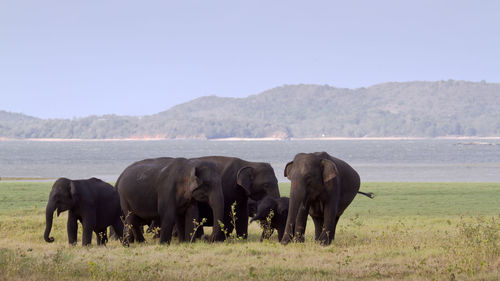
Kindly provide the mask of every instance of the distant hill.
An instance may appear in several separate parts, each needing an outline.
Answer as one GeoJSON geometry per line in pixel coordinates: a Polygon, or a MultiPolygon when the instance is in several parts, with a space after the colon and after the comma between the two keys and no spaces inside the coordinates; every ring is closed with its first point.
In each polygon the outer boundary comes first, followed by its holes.
{"type": "Polygon", "coordinates": [[[286,85],[244,98],[225,98],[213,96],[202,97],[153,115],[138,117],[109,115],[72,119],[40,119],[16,113],[0,112],[0,138],[143,138],[147,137],[168,138],[199,138],[206,139],[233,137],[255,138],[260,137],[277,137],[281,138],[298,137],[387,137],[394,136],[423,137],[454,136],[500,136],[500,84],[492,83],[447,80],[449,81],[425,82],[383,83],[366,88],[352,89],[337,88],[325,85],[286,85]]]}

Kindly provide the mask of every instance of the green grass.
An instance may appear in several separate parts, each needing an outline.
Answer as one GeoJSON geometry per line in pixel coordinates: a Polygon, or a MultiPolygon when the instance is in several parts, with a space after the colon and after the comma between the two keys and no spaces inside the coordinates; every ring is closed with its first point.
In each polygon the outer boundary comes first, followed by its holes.
{"type": "Polygon", "coordinates": [[[51,188],[53,182],[0,182],[0,213],[7,213],[20,210],[33,209],[40,209],[45,208],[51,188]]]}
{"type": "MultiPolygon", "coordinates": [[[[211,244],[200,242],[192,244],[180,244],[174,240],[171,246],[161,246],[149,236],[146,244],[123,247],[116,241],[112,241],[105,247],[94,247],[67,246],[66,223],[67,212],[54,219],[53,235],[57,241],[50,244],[43,241],[44,221],[44,208],[52,182],[0,182],[0,280],[159,280],[354,280],[500,280],[500,183],[363,183],[361,190],[375,193],[376,197],[372,200],[361,195],[356,198],[339,221],[335,242],[331,246],[323,247],[312,241],[313,224],[309,220],[305,244],[279,245],[275,233],[269,242],[259,243],[260,229],[256,224],[251,224],[248,241],[231,240],[223,243],[211,244]]],[[[283,196],[289,195],[289,184],[279,184],[283,196]]]]}

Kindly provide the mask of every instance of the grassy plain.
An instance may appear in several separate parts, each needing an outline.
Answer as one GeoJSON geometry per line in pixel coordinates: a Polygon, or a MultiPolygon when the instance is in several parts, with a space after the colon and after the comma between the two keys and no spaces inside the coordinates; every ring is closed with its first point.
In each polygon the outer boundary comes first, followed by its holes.
{"type": "MultiPolygon", "coordinates": [[[[312,241],[314,225],[309,221],[305,243],[282,246],[274,234],[269,241],[259,242],[260,232],[258,225],[251,224],[249,238],[246,242],[233,239],[223,243],[211,244],[200,242],[189,244],[180,244],[175,241],[169,246],[161,246],[150,238],[146,244],[124,247],[116,241],[112,241],[105,247],[92,246],[84,248],[67,244],[66,225],[66,212],[54,220],[53,235],[57,241],[49,245],[43,241],[44,219],[44,209],[50,188],[51,182],[0,182],[0,280],[252,280],[496,280],[500,279],[500,183],[363,183],[361,190],[376,193],[374,200],[359,195],[338,222],[336,239],[331,246],[323,247],[312,241]]],[[[288,195],[290,184],[281,184],[282,195],[288,195]]]]}

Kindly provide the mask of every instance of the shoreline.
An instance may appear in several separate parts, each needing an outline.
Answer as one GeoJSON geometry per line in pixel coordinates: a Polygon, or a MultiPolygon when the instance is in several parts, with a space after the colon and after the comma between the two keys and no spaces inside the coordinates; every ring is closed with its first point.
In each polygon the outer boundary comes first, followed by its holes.
{"type": "Polygon", "coordinates": [[[322,140],[329,141],[387,141],[410,140],[500,140],[500,136],[479,137],[465,136],[446,136],[442,137],[437,137],[433,138],[427,137],[317,137],[313,138],[313,137],[296,138],[294,137],[285,139],[272,137],[256,138],[241,138],[237,137],[208,139],[186,138],[169,139],[167,138],[127,138],[105,139],[78,139],[56,138],[34,138],[16,139],[0,137],[0,141],[23,141],[46,142],[95,142],[104,141],[108,142],[119,141],[158,141],[173,140],[177,141],[192,140],[197,140],[221,142],[228,141],[318,141],[322,140]]]}

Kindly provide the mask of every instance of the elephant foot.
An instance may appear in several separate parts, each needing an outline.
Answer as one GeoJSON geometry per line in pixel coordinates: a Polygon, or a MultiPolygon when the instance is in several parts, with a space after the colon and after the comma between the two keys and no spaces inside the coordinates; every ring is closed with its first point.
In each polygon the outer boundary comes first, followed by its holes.
{"type": "Polygon", "coordinates": [[[283,245],[286,245],[290,243],[291,242],[291,238],[289,234],[285,234],[281,241],[279,242],[283,245]]]}

